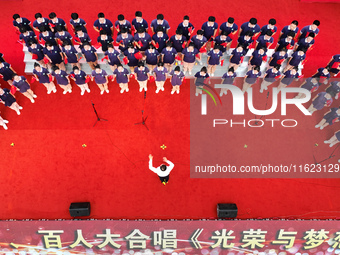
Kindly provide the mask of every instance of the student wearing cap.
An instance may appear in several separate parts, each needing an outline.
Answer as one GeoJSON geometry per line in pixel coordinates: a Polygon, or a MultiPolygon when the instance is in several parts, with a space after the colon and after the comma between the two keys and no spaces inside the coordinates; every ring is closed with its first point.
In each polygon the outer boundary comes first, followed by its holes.
{"type": "Polygon", "coordinates": [[[156,92],[157,94],[160,90],[163,91],[164,91],[164,84],[167,78],[167,74],[168,72],[167,68],[164,67],[164,63],[162,62],[158,62],[157,67],[153,69],[153,73],[155,78],[156,88],[156,92]]]}
{"type": "Polygon", "coordinates": [[[40,27],[42,27],[43,26],[49,28],[47,29],[51,29],[49,27],[49,20],[48,18],[44,18],[41,13],[36,13],[35,16],[35,21],[33,23],[33,29],[38,32],[40,32],[40,27]]]}
{"type": "Polygon", "coordinates": [[[171,77],[171,83],[173,87],[172,88],[171,94],[174,94],[176,92],[178,95],[180,91],[180,86],[182,85],[184,77],[185,77],[184,73],[181,71],[180,66],[176,66],[174,70],[172,70],[169,74],[171,77]]]}
{"type": "Polygon", "coordinates": [[[91,74],[92,78],[92,82],[94,80],[98,86],[101,91],[100,93],[101,95],[105,93],[103,92],[109,93],[108,84],[108,78],[107,74],[105,70],[101,69],[99,65],[95,65],[94,68],[94,69],[91,74]]]}
{"type": "Polygon", "coordinates": [[[152,32],[152,33],[156,33],[157,28],[159,25],[162,29],[164,33],[168,34],[168,32],[170,28],[168,21],[164,19],[164,15],[162,14],[158,14],[156,18],[157,19],[152,20],[151,24],[150,25],[152,32]]]}
{"type": "Polygon", "coordinates": [[[31,103],[33,103],[35,102],[34,98],[37,98],[37,95],[35,95],[30,86],[30,85],[27,80],[24,76],[20,76],[16,74],[14,74],[13,77],[13,86],[15,86],[19,92],[29,99],[30,99],[31,103]]]}
{"type": "Polygon", "coordinates": [[[33,74],[36,80],[38,81],[45,86],[47,90],[47,94],[49,94],[52,92],[56,93],[57,92],[55,84],[51,81],[50,80],[50,74],[48,70],[46,68],[42,67],[37,63],[35,63],[34,66],[33,74]]]}
{"type": "Polygon", "coordinates": [[[87,76],[85,72],[81,70],[76,66],[75,67],[74,65],[73,70],[70,74],[71,79],[73,79],[78,87],[81,89],[81,96],[85,94],[85,92],[86,90],[89,94],[90,92],[90,90],[88,84],[86,80],[87,80],[87,76]]]}
{"type": "Polygon", "coordinates": [[[150,74],[150,70],[146,67],[145,67],[143,62],[139,62],[137,66],[134,70],[134,73],[136,73],[136,79],[139,85],[139,92],[142,92],[144,88],[145,93],[147,90],[147,84],[150,74]]]}
{"type": "Polygon", "coordinates": [[[169,71],[171,71],[177,55],[178,55],[176,49],[172,47],[172,43],[171,42],[167,42],[166,44],[166,48],[163,49],[161,53],[161,57],[162,61],[164,64],[165,68],[169,71]]]}
{"type": "Polygon", "coordinates": [[[239,31],[239,37],[242,36],[244,36],[249,30],[253,35],[254,37],[258,37],[257,36],[260,32],[261,31],[260,27],[257,23],[257,19],[255,18],[251,18],[249,21],[242,24],[239,31]]]}
{"type": "Polygon", "coordinates": [[[65,70],[65,66],[63,60],[64,57],[59,47],[51,44],[52,43],[47,42],[43,51],[45,56],[49,61],[52,65],[57,65],[60,69],[65,70]]]}
{"type": "Polygon", "coordinates": [[[112,82],[115,78],[117,83],[118,83],[121,90],[120,89],[120,93],[123,93],[124,91],[128,92],[129,90],[128,86],[129,80],[129,71],[120,64],[117,64],[117,68],[115,69],[113,73],[113,78],[112,82]]]}
{"type": "Polygon", "coordinates": [[[142,18],[142,12],[140,11],[136,11],[135,13],[135,17],[132,21],[132,25],[134,29],[134,31],[136,31],[140,28],[143,28],[147,33],[148,31],[148,24],[146,20],[142,18]]]}
{"type": "Polygon", "coordinates": [[[150,153],[149,158],[149,169],[153,172],[157,174],[162,184],[165,185],[168,183],[169,179],[170,172],[173,170],[174,166],[174,164],[165,157],[163,157],[163,161],[168,164],[170,165],[168,166],[167,166],[164,164],[163,164],[158,167],[157,168],[153,167],[153,157],[150,153]]]}
{"type": "Polygon", "coordinates": [[[14,14],[13,17],[13,25],[18,31],[20,28],[24,28],[28,31],[33,31],[32,27],[31,26],[31,22],[26,18],[22,17],[18,14],[14,14]]]}
{"type": "Polygon", "coordinates": [[[190,23],[189,16],[187,15],[185,15],[183,19],[182,23],[181,23],[177,26],[177,30],[181,30],[182,32],[182,34],[186,39],[188,41],[193,33],[195,29],[195,27],[190,23]]]}
{"type": "Polygon", "coordinates": [[[261,30],[261,34],[259,35],[265,35],[267,31],[271,31],[272,33],[271,37],[272,36],[274,36],[274,35],[277,31],[277,27],[275,26],[276,24],[276,20],[272,18],[272,19],[269,20],[268,24],[262,27],[261,30]]]}
{"type": "Polygon", "coordinates": [[[95,66],[97,66],[98,62],[98,56],[96,52],[96,49],[88,43],[86,42],[84,42],[83,45],[83,47],[81,51],[86,61],[92,70],[95,70],[95,66]]]}
{"type": "Polygon", "coordinates": [[[105,18],[104,12],[103,14],[102,12],[98,14],[98,18],[94,23],[93,27],[99,34],[100,30],[105,30],[108,36],[113,36],[113,25],[111,21],[105,18]]]}
{"type": "Polygon", "coordinates": [[[189,43],[188,47],[184,48],[182,52],[183,70],[183,71],[185,75],[187,71],[190,76],[192,74],[192,70],[194,66],[196,59],[196,55],[200,52],[195,48],[193,43],[189,43]]]}
{"type": "Polygon", "coordinates": [[[119,57],[120,53],[116,50],[114,48],[112,44],[108,44],[108,49],[105,53],[106,58],[107,56],[107,61],[109,65],[112,72],[114,72],[118,65],[121,64],[119,57]]]}
{"type": "Polygon", "coordinates": [[[70,83],[70,80],[66,71],[62,70],[60,70],[58,66],[54,65],[53,67],[52,65],[52,70],[51,74],[56,80],[58,85],[64,90],[63,93],[64,94],[73,92],[72,91],[72,87],[70,83]]]}
{"type": "Polygon", "coordinates": [[[117,35],[121,34],[121,31],[123,27],[128,33],[131,33],[131,23],[127,20],[125,18],[123,14],[119,14],[117,18],[118,19],[115,23],[115,28],[117,32],[117,35]]]}
{"type": "Polygon", "coordinates": [[[260,68],[258,65],[251,70],[247,72],[244,78],[244,81],[242,91],[244,93],[254,84],[256,83],[257,79],[257,78],[261,76],[260,68]]]}
{"type": "Polygon", "coordinates": [[[289,32],[294,32],[294,33],[296,36],[299,30],[298,26],[298,22],[297,20],[293,20],[290,25],[285,26],[282,30],[281,30],[279,38],[282,39],[287,37],[289,32]]]}
{"type": "Polygon", "coordinates": [[[60,26],[63,30],[67,31],[67,26],[64,20],[60,18],[58,18],[55,12],[51,12],[48,16],[49,16],[49,24],[51,31],[55,33],[56,32],[55,28],[58,26],[60,26]]]}
{"type": "Polygon", "coordinates": [[[320,21],[318,20],[314,20],[312,24],[308,26],[303,27],[300,32],[299,40],[303,39],[304,38],[309,37],[307,36],[311,33],[315,34],[313,38],[317,36],[319,32],[320,21]]]}
{"type": "Polygon", "coordinates": [[[72,13],[71,16],[70,23],[73,30],[74,32],[76,27],[80,27],[83,32],[86,33],[87,33],[87,29],[86,26],[87,24],[83,19],[79,18],[79,17],[78,13],[72,13]]]}

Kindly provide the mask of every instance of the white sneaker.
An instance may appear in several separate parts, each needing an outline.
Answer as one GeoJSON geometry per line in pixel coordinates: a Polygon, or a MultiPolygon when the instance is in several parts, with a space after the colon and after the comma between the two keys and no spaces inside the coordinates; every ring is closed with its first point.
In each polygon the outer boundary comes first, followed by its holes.
{"type": "Polygon", "coordinates": [[[319,128],[320,126],[319,125],[315,125],[315,128],[319,128]]]}
{"type": "Polygon", "coordinates": [[[320,130],[323,130],[324,128],[324,126],[322,126],[321,125],[320,130]]]}
{"type": "Polygon", "coordinates": [[[327,140],[325,140],[324,143],[326,144],[331,143],[327,140]]]}
{"type": "Polygon", "coordinates": [[[36,96],[34,93],[33,98],[37,98],[37,94],[36,96]]]}
{"type": "Polygon", "coordinates": [[[159,93],[159,89],[157,89],[155,93],[159,93]]]}
{"type": "Polygon", "coordinates": [[[211,75],[213,78],[214,74],[214,73],[212,73],[211,75]]]}
{"type": "Polygon", "coordinates": [[[260,93],[263,93],[263,89],[260,89],[260,93]]]}
{"type": "Polygon", "coordinates": [[[164,87],[163,88],[162,86],[161,91],[164,91],[164,87]]]}
{"type": "Polygon", "coordinates": [[[145,87],[144,89],[145,93],[147,91],[147,87],[145,87]]]}
{"type": "Polygon", "coordinates": [[[85,90],[88,91],[86,92],[90,93],[90,89],[89,88],[85,90]]]}
{"type": "Polygon", "coordinates": [[[202,61],[199,61],[199,64],[202,65],[203,65],[202,61]]]}
{"type": "Polygon", "coordinates": [[[222,97],[224,93],[220,92],[220,97],[222,97]]]}
{"type": "Polygon", "coordinates": [[[192,72],[190,70],[189,75],[192,75],[192,72]]]}
{"type": "Polygon", "coordinates": [[[17,107],[21,110],[24,108],[21,106],[17,107]]]}
{"type": "Polygon", "coordinates": [[[35,100],[33,99],[31,99],[31,103],[35,103],[35,100]]]}
{"type": "Polygon", "coordinates": [[[4,123],[9,123],[9,121],[7,120],[3,120],[4,123]]]}
{"type": "Polygon", "coordinates": [[[141,88],[140,87],[139,92],[142,92],[143,88],[141,88]]]}
{"type": "Polygon", "coordinates": [[[110,93],[109,92],[108,88],[107,90],[105,90],[106,93],[110,93]]]}
{"type": "Polygon", "coordinates": [[[171,94],[174,94],[176,92],[173,90],[172,89],[171,94]]]}
{"type": "Polygon", "coordinates": [[[85,94],[85,90],[82,90],[81,92],[81,96],[83,96],[85,94]]]}
{"type": "Polygon", "coordinates": [[[129,92],[129,88],[126,88],[125,91],[128,92],[129,92]]]}
{"type": "Polygon", "coordinates": [[[329,147],[331,147],[335,144],[330,144],[329,147]]]}
{"type": "Polygon", "coordinates": [[[72,93],[72,90],[68,90],[69,93],[72,93]]]}
{"type": "Polygon", "coordinates": [[[195,96],[198,96],[198,93],[195,93],[195,96]]]}
{"type": "Polygon", "coordinates": [[[123,93],[125,91],[122,89],[121,88],[120,93],[123,93]]]}
{"type": "Polygon", "coordinates": [[[64,90],[63,92],[64,96],[68,91],[64,90]]]}
{"type": "Polygon", "coordinates": [[[3,128],[6,130],[8,130],[8,128],[6,124],[3,124],[3,128]]]}
{"type": "Polygon", "coordinates": [[[47,91],[47,94],[51,94],[52,91],[47,91]]]}
{"type": "Polygon", "coordinates": [[[20,115],[20,113],[21,112],[17,111],[17,115],[20,115]]]}
{"type": "Polygon", "coordinates": [[[179,94],[179,90],[177,90],[176,93],[179,94]]]}
{"type": "Polygon", "coordinates": [[[102,96],[104,94],[104,90],[103,89],[100,93],[102,96]]]}
{"type": "Polygon", "coordinates": [[[55,94],[57,92],[56,88],[55,88],[52,90],[55,94]]]}

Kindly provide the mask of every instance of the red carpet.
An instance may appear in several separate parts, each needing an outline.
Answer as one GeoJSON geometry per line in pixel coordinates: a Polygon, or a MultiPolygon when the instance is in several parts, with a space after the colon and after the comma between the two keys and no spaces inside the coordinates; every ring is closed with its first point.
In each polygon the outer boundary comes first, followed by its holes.
{"type": "MultiPolygon", "coordinates": [[[[134,81],[128,94],[120,94],[116,83],[110,83],[110,94],[100,95],[96,84],[90,84],[92,92],[81,97],[79,89],[75,87],[72,94],[62,95],[60,88],[57,94],[46,95],[45,87],[35,82],[33,89],[38,96],[34,105],[21,95],[16,96],[24,109],[19,117],[14,112],[1,106],[1,115],[10,121],[9,130],[0,132],[0,153],[2,157],[0,183],[1,219],[44,218],[69,218],[68,207],[71,202],[90,201],[92,205],[92,217],[97,218],[159,219],[208,218],[216,217],[216,204],[220,202],[234,202],[239,206],[239,218],[275,217],[290,218],[333,218],[340,217],[338,192],[340,188],[339,179],[190,179],[189,164],[190,129],[189,124],[189,85],[183,86],[180,95],[170,95],[170,84],[166,83],[166,91],[158,94],[148,90],[145,110],[148,120],[149,132],[142,126],[135,126],[141,119],[141,110],[143,106],[143,95],[137,91],[137,85],[134,81]],[[148,153],[154,154],[156,165],[161,163],[161,157],[166,156],[176,164],[167,186],[161,185],[157,176],[148,170],[148,153]],[[110,120],[93,126],[95,119],[91,104],[91,99],[95,104],[100,117],[110,120]],[[164,151],[159,147],[164,144],[168,147],[164,151]]],[[[272,17],[277,19],[279,30],[294,19],[298,20],[301,28],[316,19],[321,21],[320,32],[304,70],[305,77],[314,73],[317,68],[326,65],[332,55],[339,53],[340,38],[334,17],[340,12],[340,4],[304,4],[297,0],[264,2],[259,1],[233,2],[219,1],[212,3],[192,1],[151,2],[145,0],[137,1],[104,1],[88,4],[72,1],[59,0],[59,5],[53,8],[38,1],[17,1],[1,1],[2,18],[0,26],[0,51],[4,53],[6,60],[22,75],[24,70],[22,48],[16,43],[17,37],[12,26],[12,14],[17,12],[33,21],[34,13],[40,11],[45,17],[53,10],[68,23],[71,12],[78,12],[88,23],[91,39],[97,38],[92,26],[98,12],[104,11],[108,18],[115,22],[117,14],[122,13],[131,21],[136,10],[142,10],[146,20],[150,23],[157,13],[162,12],[170,23],[172,34],[184,15],[188,14],[197,29],[211,15],[215,15],[219,24],[225,20],[231,12],[239,26],[254,15],[262,27],[272,17]],[[205,12],[208,6],[211,10],[205,12]]],[[[297,133],[289,144],[277,145],[249,153],[249,160],[266,157],[268,152],[284,153],[284,149],[290,149],[294,143],[299,144],[297,133]]],[[[319,144],[340,127],[335,125],[320,133],[319,144]]],[[[310,151],[298,146],[301,160],[309,161],[310,151]]],[[[315,113],[308,127],[312,128],[325,111],[315,113]]],[[[243,143],[244,131],[237,133],[240,140],[234,140],[232,147],[243,143]]],[[[274,134],[284,141],[292,138],[291,133],[274,134]]],[[[263,144],[265,133],[255,139],[263,144]]],[[[302,132],[301,141],[309,134],[302,132]]],[[[325,149],[320,153],[327,155],[329,151],[325,149]]],[[[2,86],[8,86],[2,81],[2,86]]]]}

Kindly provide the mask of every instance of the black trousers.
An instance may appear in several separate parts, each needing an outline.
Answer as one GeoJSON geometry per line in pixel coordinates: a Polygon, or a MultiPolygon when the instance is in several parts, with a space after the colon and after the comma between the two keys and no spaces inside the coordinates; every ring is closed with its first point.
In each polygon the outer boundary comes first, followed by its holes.
{"type": "Polygon", "coordinates": [[[165,182],[167,183],[169,180],[169,174],[168,176],[162,177],[159,176],[159,178],[162,183],[165,182]]]}

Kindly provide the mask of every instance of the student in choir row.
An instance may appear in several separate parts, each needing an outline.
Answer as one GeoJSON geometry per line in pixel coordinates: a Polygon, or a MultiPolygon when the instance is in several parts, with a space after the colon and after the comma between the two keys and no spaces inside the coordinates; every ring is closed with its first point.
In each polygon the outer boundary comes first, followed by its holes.
{"type": "Polygon", "coordinates": [[[78,27],[80,27],[84,33],[87,33],[87,29],[86,26],[87,24],[83,19],[79,18],[79,17],[78,13],[73,13],[72,12],[70,21],[71,27],[75,33],[75,28],[78,27]]]}
{"type": "Polygon", "coordinates": [[[38,32],[40,32],[40,27],[48,27],[46,28],[50,29],[49,26],[49,20],[48,18],[44,18],[41,13],[36,13],[34,17],[35,17],[35,21],[33,23],[33,29],[38,32]]]}
{"type": "Polygon", "coordinates": [[[213,49],[209,51],[207,55],[208,55],[207,62],[208,65],[207,72],[209,76],[214,76],[214,75],[217,65],[219,65],[221,62],[223,54],[220,49],[220,47],[219,45],[215,45],[213,49]]]}
{"type": "Polygon", "coordinates": [[[295,44],[294,51],[300,51],[302,49],[306,49],[307,52],[311,47],[312,47],[315,42],[314,40],[315,34],[311,32],[311,33],[308,34],[308,36],[299,40],[298,43],[295,44]]]}
{"type": "Polygon", "coordinates": [[[87,42],[84,42],[83,45],[83,47],[81,51],[83,55],[83,56],[88,64],[92,70],[94,70],[98,63],[98,56],[96,52],[96,49],[87,42]]]}
{"type": "Polygon", "coordinates": [[[248,71],[252,69],[256,66],[261,66],[263,62],[265,62],[267,61],[267,57],[266,53],[267,49],[266,47],[262,47],[258,49],[255,49],[252,55],[249,59],[248,64],[248,71]]]}
{"type": "Polygon", "coordinates": [[[171,35],[170,42],[171,42],[174,49],[176,50],[179,57],[180,59],[182,56],[182,52],[186,45],[187,40],[185,36],[183,36],[183,31],[178,29],[177,31],[176,29],[176,34],[172,36],[171,35]]]}
{"type": "Polygon", "coordinates": [[[47,69],[43,67],[41,67],[39,63],[35,63],[34,66],[33,74],[36,80],[38,81],[45,86],[47,90],[47,94],[50,94],[51,92],[55,93],[57,92],[56,87],[52,80],[52,77],[47,69]]]}
{"type": "Polygon", "coordinates": [[[180,86],[181,86],[185,77],[184,73],[181,70],[179,66],[176,66],[174,70],[171,71],[169,75],[171,76],[171,83],[173,87],[172,88],[171,94],[174,94],[176,92],[178,95],[180,91],[180,86]]]}
{"type": "Polygon", "coordinates": [[[148,68],[144,66],[144,63],[139,61],[137,67],[135,67],[134,72],[136,75],[136,79],[139,85],[139,92],[141,92],[144,90],[146,93],[147,89],[147,83],[150,76],[150,72],[148,68]]]}
{"type": "Polygon", "coordinates": [[[257,82],[257,78],[261,76],[260,68],[259,66],[255,66],[253,69],[247,72],[244,78],[244,81],[242,91],[244,93],[254,84],[257,82]]]}
{"type": "Polygon", "coordinates": [[[189,16],[187,15],[185,15],[182,22],[178,25],[176,30],[180,30],[182,31],[182,35],[186,38],[186,41],[188,41],[193,33],[195,29],[195,28],[190,22],[189,16]]]}
{"type": "Polygon", "coordinates": [[[274,67],[267,70],[266,72],[263,80],[260,87],[260,93],[263,93],[264,90],[268,90],[268,86],[269,86],[275,82],[275,81],[281,77],[281,72],[279,71],[281,67],[282,66],[278,65],[274,67]]]}
{"type": "Polygon", "coordinates": [[[207,73],[208,71],[206,66],[202,67],[200,71],[196,73],[194,77],[195,77],[194,82],[194,83],[196,87],[195,95],[198,96],[200,94],[202,94],[205,83],[209,77],[209,74],[207,73]]]}
{"type": "Polygon", "coordinates": [[[117,32],[117,35],[120,35],[121,33],[122,28],[123,28],[129,33],[131,33],[131,23],[127,20],[125,18],[123,14],[119,14],[117,18],[118,19],[115,23],[115,28],[117,32]]]}
{"type": "Polygon", "coordinates": [[[20,27],[19,31],[20,31],[21,34],[19,36],[19,40],[24,43],[25,46],[27,46],[29,41],[33,41],[37,43],[37,39],[35,33],[33,31],[29,30],[28,30],[24,27],[20,27]]]}
{"type": "Polygon", "coordinates": [[[70,33],[66,31],[64,31],[62,27],[59,25],[58,24],[55,28],[56,34],[55,32],[55,37],[58,45],[62,45],[63,42],[66,41],[71,45],[73,44],[72,41],[72,37],[70,33]]]}
{"type": "Polygon", "coordinates": [[[224,54],[226,52],[228,53],[230,46],[232,42],[232,40],[231,38],[227,36],[227,32],[223,31],[222,31],[220,35],[216,37],[214,41],[216,43],[214,44],[219,46],[222,53],[224,54]]]}
{"type": "Polygon", "coordinates": [[[339,97],[340,89],[340,82],[338,81],[332,81],[328,87],[326,88],[326,92],[332,95],[336,99],[340,98],[339,97]]]}
{"type": "Polygon", "coordinates": [[[101,69],[99,65],[95,65],[94,68],[94,69],[91,74],[92,78],[92,82],[94,80],[98,86],[101,92],[99,93],[102,95],[105,93],[103,92],[109,93],[108,84],[108,76],[105,70],[101,69]]]}
{"type": "Polygon", "coordinates": [[[145,52],[148,48],[150,43],[151,43],[151,37],[150,35],[146,33],[145,28],[141,27],[140,26],[137,30],[137,33],[135,33],[134,38],[134,44],[137,49],[141,52],[143,56],[145,56],[145,52]]]}
{"type": "MultiPolygon", "coordinates": [[[[237,75],[232,66],[231,68],[229,68],[227,72],[223,74],[222,79],[222,83],[224,84],[233,85],[234,83],[234,81],[237,75]]],[[[220,96],[227,95],[228,89],[224,88],[222,88],[220,92],[220,96]]]]}
{"type": "MultiPolygon", "coordinates": [[[[287,49],[285,48],[283,48],[279,51],[277,51],[273,54],[268,62],[268,68],[271,68],[278,65],[282,65],[282,63],[288,58],[287,49]]],[[[291,69],[294,67],[290,68],[291,69]]]]}
{"type": "Polygon", "coordinates": [[[293,20],[290,25],[288,25],[283,28],[280,33],[279,39],[282,39],[287,37],[290,32],[292,32],[296,35],[297,35],[299,30],[298,26],[298,22],[297,20],[293,20]]]}
{"type": "Polygon", "coordinates": [[[85,72],[81,70],[76,66],[75,67],[74,65],[73,70],[70,74],[71,79],[73,79],[78,87],[80,88],[81,92],[81,96],[85,94],[85,91],[89,93],[90,93],[90,89],[89,88],[88,83],[90,79],[86,74],[85,72]]]}
{"type": "Polygon", "coordinates": [[[59,68],[63,70],[66,70],[65,67],[63,60],[64,57],[59,47],[55,45],[53,45],[49,42],[47,42],[44,49],[43,50],[45,58],[53,65],[55,65],[59,68]]]}
{"type": "Polygon", "coordinates": [[[114,40],[113,40],[111,36],[107,35],[107,32],[105,30],[101,30],[100,33],[100,34],[97,39],[97,43],[101,46],[102,52],[104,52],[108,50],[108,44],[112,44],[114,40]]]}
{"type": "Polygon", "coordinates": [[[252,38],[253,38],[253,33],[252,31],[248,31],[243,34],[243,35],[238,38],[238,44],[239,44],[243,45],[246,52],[248,51],[253,42],[254,42],[252,38]]]}
{"type": "Polygon", "coordinates": [[[199,61],[202,66],[201,58],[202,60],[202,53],[206,53],[207,52],[206,47],[208,41],[206,37],[203,35],[203,31],[202,30],[198,30],[196,35],[193,36],[190,40],[190,42],[194,43],[194,47],[199,51],[199,61]]]}
{"type": "Polygon", "coordinates": [[[39,41],[41,45],[46,46],[46,43],[49,43],[53,45],[57,45],[56,39],[55,38],[55,34],[47,29],[48,28],[43,26],[39,28],[41,32],[39,35],[39,41]]]}
{"type": "Polygon", "coordinates": [[[330,107],[333,101],[332,97],[329,93],[325,92],[320,92],[317,96],[316,95],[312,101],[311,105],[309,106],[308,110],[312,115],[315,111],[323,109],[325,107],[330,107]]]}
{"type": "Polygon", "coordinates": [[[299,76],[298,69],[298,67],[295,67],[283,73],[283,75],[278,86],[278,90],[282,90],[281,89],[286,87],[290,85],[294,80],[298,80],[299,76]]]}
{"type": "Polygon", "coordinates": [[[184,48],[182,52],[182,57],[181,61],[183,62],[183,70],[184,74],[188,73],[190,75],[192,74],[192,70],[194,66],[196,59],[196,55],[200,52],[194,47],[194,43],[189,43],[188,47],[184,48]]]}
{"type": "MultiPolygon", "coordinates": [[[[203,30],[204,35],[207,39],[209,41],[214,41],[216,34],[217,36],[218,30],[218,24],[214,21],[217,19],[213,16],[211,16],[207,19],[209,20],[203,24],[201,28],[202,32],[203,30]]],[[[211,44],[208,43],[207,46],[207,50],[210,50],[211,46],[212,48],[211,44]]]]}
{"type": "Polygon", "coordinates": [[[259,25],[257,23],[257,19],[255,18],[251,18],[249,21],[242,24],[239,31],[239,37],[244,36],[247,32],[251,32],[253,34],[254,38],[257,37],[261,30],[259,25]]]}
{"type": "Polygon", "coordinates": [[[119,64],[121,64],[119,57],[120,54],[121,53],[114,49],[114,48],[112,44],[108,44],[108,49],[105,53],[106,58],[112,72],[114,72],[119,64]]]}
{"type": "Polygon", "coordinates": [[[9,89],[0,87],[0,102],[2,103],[7,107],[8,107],[13,110],[19,115],[21,114],[20,111],[20,110],[24,109],[16,102],[15,96],[11,94],[9,89]]]}
{"type": "Polygon", "coordinates": [[[280,51],[284,48],[289,49],[293,49],[295,42],[294,40],[295,34],[293,31],[289,31],[287,34],[287,37],[283,38],[279,40],[276,46],[275,51],[280,51]]]}
{"type": "Polygon", "coordinates": [[[119,63],[113,73],[113,78],[112,80],[113,82],[115,78],[121,90],[120,89],[120,93],[123,93],[124,91],[128,92],[129,90],[128,86],[129,80],[129,71],[125,68],[119,63]]]}
{"type": "Polygon", "coordinates": [[[306,56],[305,52],[306,52],[307,49],[306,48],[302,48],[298,51],[294,52],[290,58],[288,60],[287,65],[284,71],[286,71],[292,69],[293,67],[297,67],[305,60],[306,56]]]}
{"type": "Polygon", "coordinates": [[[149,68],[150,72],[155,69],[159,60],[159,53],[151,43],[149,46],[149,49],[145,51],[145,60],[148,67],[149,68]]]}
{"type": "Polygon", "coordinates": [[[56,28],[58,26],[63,27],[61,28],[65,31],[67,31],[67,26],[64,20],[60,18],[58,18],[55,12],[51,12],[49,15],[49,24],[51,31],[55,33],[56,31],[55,27],[56,28]]]}
{"type": "Polygon", "coordinates": [[[62,46],[62,52],[64,56],[64,62],[70,64],[72,67],[77,66],[80,70],[80,62],[79,64],[80,57],[79,59],[78,53],[74,46],[71,45],[68,41],[64,41],[64,42],[62,46]]]}
{"type": "Polygon", "coordinates": [[[162,14],[158,14],[156,18],[157,19],[152,20],[151,24],[150,25],[152,32],[152,33],[156,33],[158,27],[161,27],[163,32],[167,34],[170,28],[168,21],[164,19],[164,15],[162,14]]]}
{"type": "Polygon", "coordinates": [[[123,27],[120,30],[120,34],[117,36],[116,41],[119,46],[119,50],[122,52],[124,52],[128,49],[128,45],[132,45],[134,41],[134,37],[130,34],[129,34],[127,29],[123,27]]]}
{"type": "Polygon", "coordinates": [[[3,80],[6,81],[11,87],[13,84],[13,83],[12,79],[14,74],[16,74],[16,73],[9,63],[5,62],[0,62],[0,74],[3,80]]]}
{"type": "Polygon", "coordinates": [[[236,71],[239,66],[243,61],[244,56],[246,55],[246,51],[244,50],[244,46],[240,44],[233,50],[233,51],[229,59],[229,64],[230,62],[229,68],[233,67],[235,71],[236,71]]]}
{"type": "Polygon", "coordinates": [[[112,22],[110,20],[106,19],[104,13],[99,13],[98,16],[98,18],[94,23],[93,27],[95,31],[100,32],[100,30],[105,30],[108,36],[113,36],[113,32],[114,30],[112,22]]]}
{"type": "Polygon", "coordinates": [[[332,137],[328,140],[325,140],[324,143],[329,144],[329,147],[333,147],[336,144],[340,142],[340,130],[336,131],[332,137]]]}
{"type": "Polygon", "coordinates": [[[52,81],[53,81],[55,77],[56,80],[58,85],[64,90],[63,93],[64,94],[68,93],[72,93],[72,87],[70,83],[70,80],[66,71],[60,69],[58,66],[54,65],[53,67],[52,65],[52,70],[51,74],[53,77],[52,76],[52,81]]]}
{"type": "Polygon", "coordinates": [[[3,119],[0,115],[0,126],[1,126],[6,130],[8,130],[8,128],[6,124],[10,123],[8,122],[10,121],[3,119]]]}
{"type": "Polygon", "coordinates": [[[34,98],[37,98],[37,95],[35,95],[30,86],[30,85],[27,80],[24,76],[20,76],[16,74],[14,74],[13,77],[13,86],[15,86],[17,91],[18,91],[23,94],[23,95],[29,99],[30,99],[31,103],[33,103],[35,102],[34,98]]]}
{"type": "Polygon", "coordinates": [[[152,39],[151,43],[153,44],[158,51],[160,54],[165,47],[166,47],[166,43],[169,39],[169,36],[164,32],[162,27],[157,27],[156,29],[156,33],[153,35],[151,39],[152,39]]]}
{"type": "Polygon", "coordinates": [[[74,37],[75,44],[80,45],[81,50],[82,48],[84,43],[91,43],[91,40],[89,36],[86,32],[84,32],[81,26],[76,26],[75,29],[75,39],[74,37]]]}
{"type": "Polygon", "coordinates": [[[133,45],[131,44],[129,44],[127,50],[123,52],[125,56],[123,60],[125,61],[125,65],[126,63],[129,67],[132,74],[134,74],[134,71],[138,64],[139,60],[139,59],[136,58],[136,54],[139,53],[139,50],[135,49],[133,45]]]}
{"type": "Polygon", "coordinates": [[[167,74],[169,70],[168,69],[164,67],[164,63],[162,62],[158,62],[157,67],[153,69],[153,73],[155,78],[156,88],[156,93],[159,93],[159,91],[164,91],[164,84],[167,78],[167,74]]]}
{"type": "Polygon", "coordinates": [[[31,25],[31,22],[26,18],[22,17],[18,14],[14,14],[13,17],[13,25],[19,32],[20,28],[24,28],[28,31],[33,31],[33,29],[31,25]]]}
{"type": "Polygon", "coordinates": [[[223,31],[227,33],[225,34],[228,36],[232,39],[234,38],[237,32],[238,28],[239,27],[235,24],[234,19],[233,17],[229,17],[227,21],[227,22],[221,24],[220,27],[220,35],[223,31]]]}
{"type": "Polygon", "coordinates": [[[265,48],[269,49],[271,45],[272,45],[274,41],[273,36],[272,38],[273,32],[271,30],[267,30],[265,34],[264,35],[260,35],[256,41],[256,44],[255,49],[257,50],[263,47],[267,47],[265,48]]]}
{"type": "Polygon", "coordinates": [[[164,64],[164,65],[167,70],[172,70],[173,65],[178,54],[177,53],[176,49],[174,48],[173,47],[171,42],[167,42],[166,44],[166,48],[163,49],[161,55],[161,60],[164,64]]]}
{"type": "Polygon", "coordinates": [[[276,20],[272,18],[272,19],[269,20],[268,24],[262,27],[261,29],[261,33],[260,35],[262,36],[266,34],[268,30],[272,32],[272,35],[270,36],[274,36],[274,35],[277,31],[277,27],[275,26],[276,24],[276,20]]]}
{"type": "Polygon", "coordinates": [[[314,20],[312,24],[308,26],[303,27],[300,32],[299,40],[303,39],[304,38],[308,37],[309,34],[312,33],[315,35],[313,38],[317,36],[319,32],[320,21],[318,20],[314,20]]]}
{"type": "Polygon", "coordinates": [[[338,54],[333,56],[332,56],[331,60],[328,62],[327,67],[331,68],[330,69],[331,78],[332,77],[333,77],[337,76],[340,70],[340,54],[338,54]]]}
{"type": "Polygon", "coordinates": [[[315,127],[316,128],[320,128],[320,130],[324,129],[324,128],[333,124],[337,122],[339,122],[340,116],[340,110],[337,106],[336,108],[331,108],[330,111],[326,112],[321,120],[315,127]]]}
{"type": "Polygon", "coordinates": [[[136,11],[135,14],[135,18],[133,19],[131,25],[132,23],[133,28],[134,32],[138,30],[139,28],[143,28],[147,33],[148,31],[148,24],[146,20],[142,18],[142,12],[140,11],[136,11]]]}

